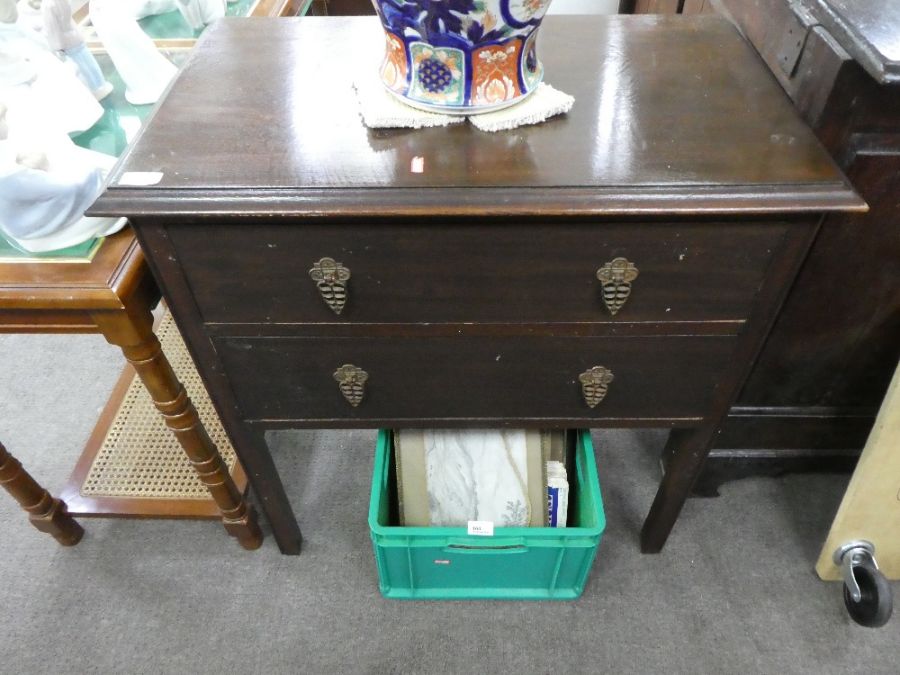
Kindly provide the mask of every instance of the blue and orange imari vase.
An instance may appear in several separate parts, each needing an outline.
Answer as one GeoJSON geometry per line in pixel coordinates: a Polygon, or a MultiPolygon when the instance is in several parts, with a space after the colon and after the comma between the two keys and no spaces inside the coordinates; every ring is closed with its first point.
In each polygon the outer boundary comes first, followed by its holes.
{"type": "Polygon", "coordinates": [[[381,79],[387,88],[411,106],[444,113],[470,114],[495,110],[517,103],[536,89],[543,76],[543,68],[535,53],[538,28],[551,0],[372,0],[386,33],[386,52],[381,68],[381,79]]]}

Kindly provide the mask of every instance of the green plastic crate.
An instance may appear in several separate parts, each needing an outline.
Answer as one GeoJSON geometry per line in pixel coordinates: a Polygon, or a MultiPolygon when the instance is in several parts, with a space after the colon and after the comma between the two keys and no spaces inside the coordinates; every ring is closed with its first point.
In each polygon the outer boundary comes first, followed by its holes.
{"type": "Polygon", "coordinates": [[[575,486],[569,502],[569,528],[496,528],[493,537],[469,536],[463,527],[402,527],[390,525],[394,485],[393,448],[392,432],[381,429],[378,433],[369,516],[369,522],[378,572],[380,590],[385,597],[399,599],[499,599],[564,600],[580,597],[587,579],[605,526],[605,518],[590,432],[580,429],[575,436],[575,486]]]}

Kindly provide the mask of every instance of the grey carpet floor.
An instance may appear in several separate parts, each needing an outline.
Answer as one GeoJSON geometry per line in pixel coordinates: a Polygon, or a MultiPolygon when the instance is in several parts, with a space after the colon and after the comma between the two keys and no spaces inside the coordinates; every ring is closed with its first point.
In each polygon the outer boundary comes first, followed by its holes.
{"type": "MultiPolygon", "coordinates": [[[[550,673],[900,673],[900,617],[881,630],[860,629],[844,614],[839,585],[819,582],[812,568],[846,483],[846,477],[814,476],[746,480],[725,487],[721,499],[689,501],[663,554],[640,556],[636,537],[658,481],[657,459],[666,435],[661,432],[595,431],[594,436],[609,525],[584,596],[576,602],[553,603],[388,601],[380,598],[366,524],[373,432],[280,432],[269,439],[306,537],[301,557],[281,557],[270,535],[259,552],[243,552],[215,522],[85,520],[86,538],[76,548],[64,549],[31,528],[11,497],[0,495],[0,673],[550,673]]],[[[40,480],[56,491],[64,483],[122,366],[120,355],[96,336],[0,336],[0,437],[40,480]]]]}

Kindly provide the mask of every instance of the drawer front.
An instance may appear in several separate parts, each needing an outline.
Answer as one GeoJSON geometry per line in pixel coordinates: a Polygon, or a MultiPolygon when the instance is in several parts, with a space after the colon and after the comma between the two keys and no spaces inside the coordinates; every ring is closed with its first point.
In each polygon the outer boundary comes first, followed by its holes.
{"type": "Polygon", "coordinates": [[[186,225],[169,228],[171,237],[205,321],[216,323],[310,323],[333,322],[388,323],[441,322],[607,322],[742,320],[747,316],[770,259],[784,235],[785,225],[756,223],[560,225],[446,225],[394,226],[246,224],[186,225]],[[341,266],[336,269],[318,262],[329,258],[341,266]]]}
{"type": "Polygon", "coordinates": [[[636,338],[556,337],[400,337],[358,338],[284,337],[223,337],[213,339],[245,418],[253,420],[356,420],[543,418],[618,418],[671,419],[697,418],[706,413],[715,382],[727,365],[737,338],[721,337],[658,337],[636,338]]]}

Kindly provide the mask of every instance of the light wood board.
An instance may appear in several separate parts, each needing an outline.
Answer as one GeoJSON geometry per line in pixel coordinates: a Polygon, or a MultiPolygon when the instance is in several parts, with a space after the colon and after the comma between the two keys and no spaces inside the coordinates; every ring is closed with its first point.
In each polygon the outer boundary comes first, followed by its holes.
{"type": "Polygon", "coordinates": [[[900,366],[895,373],[872,430],[833,523],[816,567],[817,574],[824,580],[841,580],[840,570],[832,561],[833,552],[841,545],[852,540],[863,539],[870,541],[875,545],[875,557],[882,572],[889,579],[900,579],[900,366]]]}

